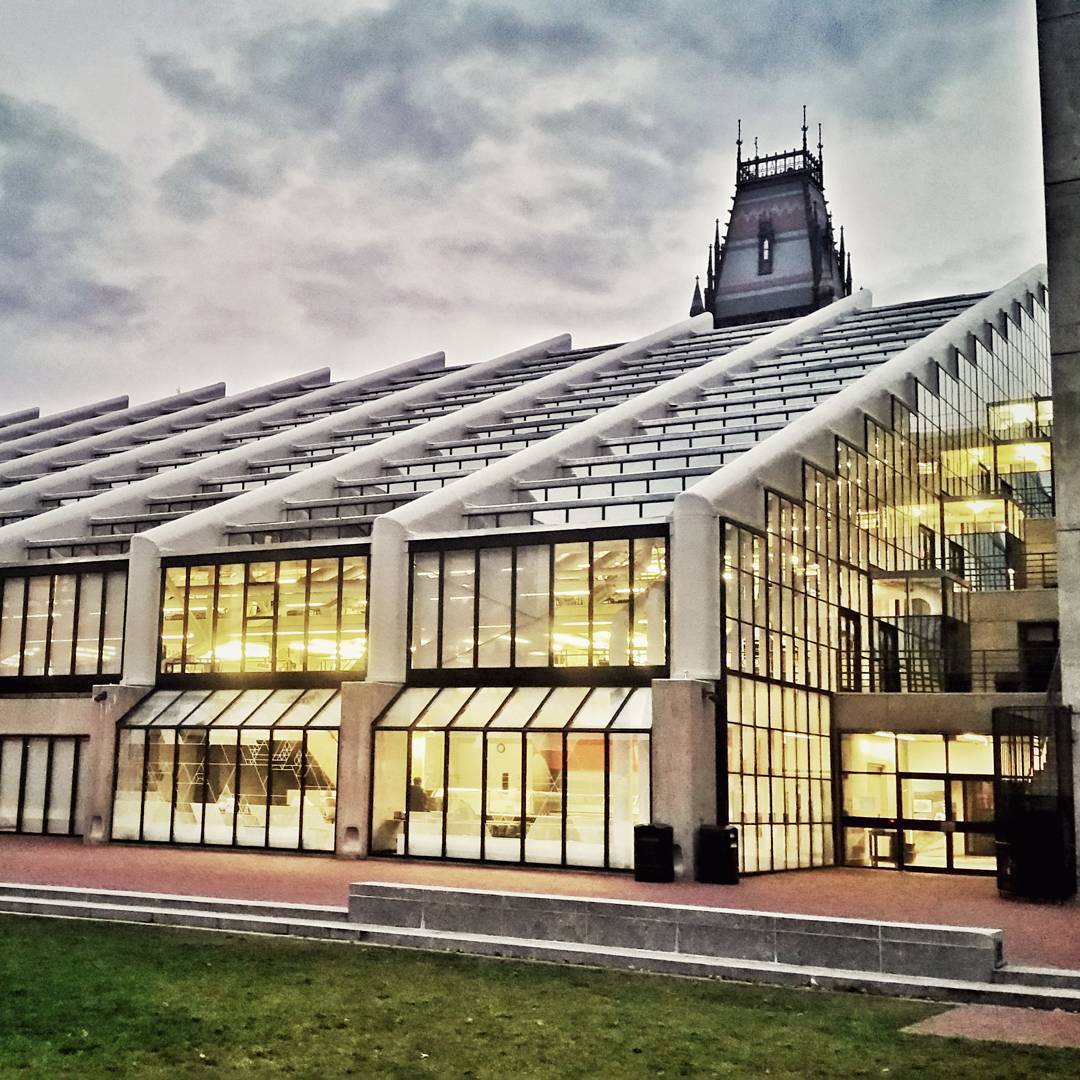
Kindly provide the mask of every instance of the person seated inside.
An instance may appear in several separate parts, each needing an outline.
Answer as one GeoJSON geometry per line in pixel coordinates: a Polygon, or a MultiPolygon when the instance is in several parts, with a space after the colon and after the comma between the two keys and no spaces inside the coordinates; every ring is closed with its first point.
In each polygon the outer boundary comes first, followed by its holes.
{"type": "Polygon", "coordinates": [[[414,776],[407,792],[407,811],[427,811],[431,809],[431,800],[427,791],[423,788],[420,776],[414,776]]]}

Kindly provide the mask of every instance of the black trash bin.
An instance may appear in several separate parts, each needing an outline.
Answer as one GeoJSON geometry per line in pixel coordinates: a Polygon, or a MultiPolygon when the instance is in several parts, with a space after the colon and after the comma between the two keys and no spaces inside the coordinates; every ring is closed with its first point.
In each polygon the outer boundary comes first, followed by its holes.
{"type": "Polygon", "coordinates": [[[697,836],[696,880],[703,883],[734,885],[739,883],[739,862],[738,833],[735,826],[702,825],[699,830],[697,836]]]}
{"type": "Polygon", "coordinates": [[[660,883],[674,882],[675,877],[673,828],[669,825],[656,823],[636,825],[634,829],[634,875],[636,881],[660,883]]]}

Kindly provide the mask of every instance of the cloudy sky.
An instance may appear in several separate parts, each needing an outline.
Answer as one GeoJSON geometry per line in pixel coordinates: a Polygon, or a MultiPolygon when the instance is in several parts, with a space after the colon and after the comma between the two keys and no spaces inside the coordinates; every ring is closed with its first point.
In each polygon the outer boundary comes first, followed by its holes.
{"type": "Polygon", "coordinates": [[[733,185],[735,120],[768,151],[798,142],[801,104],[825,127],[826,195],[854,253],[855,284],[870,286],[879,302],[1000,285],[1044,257],[1034,6],[1029,0],[591,0],[0,0],[0,413],[35,404],[51,410],[122,392],[140,401],[223,378],[235,390],[327,364],[342,378],[443,348],[452,362],[480,360],[566,330],[579,345],[639,336],[684,317],[715,216],[725,216],[733,185]]]}

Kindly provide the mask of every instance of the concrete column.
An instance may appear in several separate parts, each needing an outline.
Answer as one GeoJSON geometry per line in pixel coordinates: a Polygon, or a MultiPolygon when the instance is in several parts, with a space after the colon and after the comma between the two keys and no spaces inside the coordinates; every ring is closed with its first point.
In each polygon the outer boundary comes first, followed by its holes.
{"type": "Polygon", "coordinates": [[[695,835],[700,824],[716,824],[716,759],[715,684],[709,681],[674,679],[652,681],[653,726],[651,744],[652,819],[673,826],[675,843],[681,850],[681,862],[677,859],[677,878],[693,880],[695,876],[695,835]]]}
{"type": "MultiPolygon", "coordinates": [[[[1080,96],[1076,91],[1080,66],[1080,0],[1036,0],[1042,115],[1054,410],[1054,457],[1058,534],[1062,689],[1063,703],[1080,710],[1080,573],[1080,96]]],[[[1080,727],[1074,712],[1074,775],[1080,784],[1080,727]]],[[[1080,798],[1076,798],[1078,834],[1080,834],[1080,798]]]]}
{"type": "Polygon", "coordinates": [[[671,598],[669,625],[671,658],[669,671],[680,678],[713,679],[722,674],[722,615],[721,594],[720,527],[717,511],[705,500],[684,496],[677,499],[672,519],[669,575],[671,598]]]}
{"type": "Polygon", "coordinates": [[[150,691],[150,687],[104,685],[93,689],[94,712],[87,725],[89,738],[82,750],[85,760],[85,786],[81,794],[82,818],[77,824],[86,845],[94,845],[108,842],[111,835],[111,819],[113,802],[116,735],[117,722],[150,691]]]}
{"type": "Polygon", "coordinates": [[[373,529],[369,569],[370,593],[369,624],[370,628],[368,680],[392,683],[404,683],[406,669],[408,613],[408,531],[387,514],[376,519],[373,529]]]}
{"type": "Polygon", "coordinates": [[[336,850],[338,857],[357,859],[366,857],[368,853],[371,803],[373,722],[400,688],[399,684],[365,682],[343,684],[342,692],[336,820],[336,850]]]}
{"type": "Polygon", "coordinates": [[[128,561],[127,602],[125,626],[123,682],[130,685],[153,686],[157,679],[159,650],[159,614],[161,594],[161,557],[157,546],[147,537],[136,534],[132,537],[128,561]]]}

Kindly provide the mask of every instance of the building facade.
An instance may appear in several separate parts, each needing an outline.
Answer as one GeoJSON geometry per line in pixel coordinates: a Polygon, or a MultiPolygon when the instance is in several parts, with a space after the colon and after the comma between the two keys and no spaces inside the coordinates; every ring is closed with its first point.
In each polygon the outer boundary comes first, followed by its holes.
{"type": "MultiPolygon", "coordinates": [[[[235,397],[219,386],[132,410],[120,399],[54,417],[0,416],[0,831],[83,836],[89,842],[179,844],[631,870],[636,823],[670,822],[691,875],[700,825],[735,824],[744,873],[835,865],[993,873],[1005,761],[994,712],[1047,708],[1054,690],[1057,607],[1047,285],[1039,267],[988,293],[881,306],[852,285],[825,209],[820,160],[804,148],[738,163],[736,211],[708,277],[709,308],[632,343],[575,349],[567,335],[455,369],[438,354],[338,383],[324,369],[235,397]],[[806,211],[796,222],[768,208],[789,197],[806,211]]],[[[1028,739],[1027,781],[1057,769],[1060,757],[1028,739]]]]}

